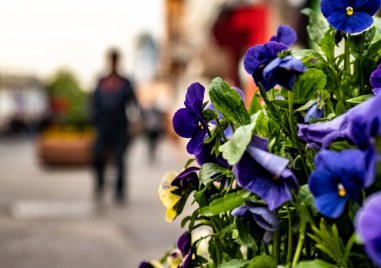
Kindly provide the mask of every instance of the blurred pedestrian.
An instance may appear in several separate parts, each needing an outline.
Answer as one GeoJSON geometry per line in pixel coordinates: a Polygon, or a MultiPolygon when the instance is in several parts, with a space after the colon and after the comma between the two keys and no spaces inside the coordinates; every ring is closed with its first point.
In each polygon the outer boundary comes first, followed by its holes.
{"type": "Polygon", "coordinates": [[[129,143],[130,123],[127,114],[128,109],[132,106],[138,108],[139,106],[134,91],[133,87],[129,79],[121,75],[118,71],[118,66],[120,59],[120,54],[118,50],[112,48],[107,55],[107,59],[110,71],[108,75],[100,79],[92,96],[91,109],[92,120],[97,133],[93,151],[93,166],[95,170],[95,187],[94,192],[96,200],[100,201],[103,198],[105,185],[105,172],[106,164],[111,157],[114,162],[116,170],[116,177],[114,197],[116,202],[120,204],[124,203],[126,199],[126,180],[125,153],[129,143]]]}
{"type": "Polygon", "coordinates": [[[164,112],[160,108],[155,105],[150,106],[150,107],[143,110],[143,133],[147,141],[148,149],[148,159],[150,164],[154,164],[156,160],[156,152],[159,141],[164,132],[165,128],[164,122],[165,118],[164,117],[164,112]]]}

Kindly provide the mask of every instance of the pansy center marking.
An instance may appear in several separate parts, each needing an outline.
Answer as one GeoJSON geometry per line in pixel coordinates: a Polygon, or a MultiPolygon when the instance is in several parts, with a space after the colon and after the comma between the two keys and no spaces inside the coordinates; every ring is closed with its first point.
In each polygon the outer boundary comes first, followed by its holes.
{"type": "Polygon", "coordinates": [[[350,16],[352,16],[354,12],[354,11],[353,7],[349,6],[346,8],[346,14],[350,16]]]}
{"type": "Polygon", "coordinates": [[[338,194],[340,197],[344,197],[346,195],[346,191],[344,187],[340,182],[337,186],[338,194]]]}

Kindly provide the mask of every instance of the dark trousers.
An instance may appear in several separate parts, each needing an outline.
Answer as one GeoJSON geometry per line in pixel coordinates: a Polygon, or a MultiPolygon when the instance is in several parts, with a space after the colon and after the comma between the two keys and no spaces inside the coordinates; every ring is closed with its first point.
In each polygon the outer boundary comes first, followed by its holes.
{"type": "Polygon", "coordinates": [[[125,188],[126,184],[125,175],[126,172],[125,167],[125,153],[127,146],[128,142],[126,132],[125,130],[98,130],[97,137],[94,144],[93,153],[93,164],[95,171],[96,175],[95,180],[95,190],[97,194],[101,195],[104,190],[105,178],[105,170],[107,162],[110,158],[114,161],[116,169],[115,198],[119,199],[123,199],[125,195],[125,188]]]}

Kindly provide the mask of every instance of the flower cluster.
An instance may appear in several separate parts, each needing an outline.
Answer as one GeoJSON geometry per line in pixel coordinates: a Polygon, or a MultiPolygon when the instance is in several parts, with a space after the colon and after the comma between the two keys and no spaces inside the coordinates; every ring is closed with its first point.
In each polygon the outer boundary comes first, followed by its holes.
{"type": "Polygon", "coordinates": [[[312,10],[304,10],[311,20],[308,29],[311,39],[319,49],[292,49],[297,37],[295,31],[287,25],[280,25],[277,32],[268,42],[250,47],[244,57],[244,67],[259,89],[251,99],[250,105],[246,108],[243,91],[228,84],[221,78],[214,78],[208,87],[196,82],[187,87],[184,104],[173,116],[173,128],[180,137],[188,139],[186,149],[195,161],[188,161],[182,172],[169,172],[164,176],[159,188],[160,199],[167,209],[166,218],[170,222],[179,217],[189,198],[195,209],[180,223],[187,229],[180,237],[174,250],[160,263],[154,261],[141,263],[141,267],[295,267],[353,267],[358,264],[362,267],[381,266],[381,205],[381,156],[381,29],[373,16],[381,6],[381,0],[321,0],[321,15],[312,10]],[[209,235],[197,235],[204,229],[209,235]],[[207,250],[201,249],[206,242],[207,250]]]}

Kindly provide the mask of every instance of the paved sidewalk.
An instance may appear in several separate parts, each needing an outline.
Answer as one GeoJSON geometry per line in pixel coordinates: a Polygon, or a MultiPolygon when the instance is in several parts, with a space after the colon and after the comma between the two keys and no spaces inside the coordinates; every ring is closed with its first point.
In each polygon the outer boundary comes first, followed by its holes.
{"type": "Polygon", "coordinates": [[[158,199],[157,189],[162,176],[166,171],[173,170],[180,171],[187,158],[182,150],[167,141],[160,145],[158,164],[148,165],[145,145],[142,140],[137,140],[130,149],[128,162],[129,184],[129,203],[123,207],[115,206],[112,201],[111,188],[102,206],[96,206],[92,201],[92,174],[89,168],[44,168],[38,165],[33,141],[19,140],[0,140],[0,267],[15,268],[39,268],[43,267],[56,268],[136,268],[140,261],[160,258],[165,251],[171,248],[181,232],[178,220],[171,224],[165,222],[164,217],[165,210],[158,199]]]}

